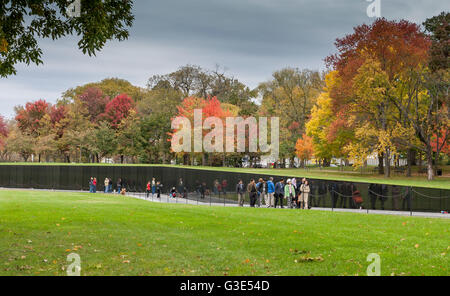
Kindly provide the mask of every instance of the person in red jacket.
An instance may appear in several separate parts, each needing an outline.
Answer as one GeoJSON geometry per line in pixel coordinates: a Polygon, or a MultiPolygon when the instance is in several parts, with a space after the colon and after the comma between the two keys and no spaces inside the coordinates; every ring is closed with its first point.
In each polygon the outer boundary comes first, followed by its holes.
{"type": "Polygon", "coordinates": [[[151,183],[149,180],[146,186],[146,198],[149,198],[149,195],[151,191],[151,183]]]}
{"type": "Polygon", "coordinates": [[[97,187],[97,181],[96,177],[94,177],[93,182],[93,192],[96,193],[96,188],[97,190],[96,185],[97,187]]]}

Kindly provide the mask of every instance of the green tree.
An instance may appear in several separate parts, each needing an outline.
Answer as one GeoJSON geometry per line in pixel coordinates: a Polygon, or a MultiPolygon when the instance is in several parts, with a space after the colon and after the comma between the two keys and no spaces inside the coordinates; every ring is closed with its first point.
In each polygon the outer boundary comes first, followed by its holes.
{"type": "Polygon", "coordinates": [[[120,41],[127,39],[129,35],[128,29],[132,26],[134,18],[132,14],[133,1],[113,0],[104,1],[100,0],[79,0],[81,11],[80,16],[72,17],[68,15],[67,10],[70,3],[66,0],[27,0],[21,1],[8,0],[0,2],[0,77],[5,77],[16,74],[15,64],[22,62],[28,64],[42,64],[41,56],[43,52],[38,43],[38,39],[47,38],[55,40],[68,35],[76,35],[80,37],[78,44],[79,49],[85,54],[94,55],[103,48],[106,43],[110,40],[116,39],[120,41]]]}
{"type": "Polygon", "coordinates": [[[135,110],[131,110],[129,115],[119,124],[117,131],[117,153],[119,154],[121,159],[121,163],[124,163],[124,157],[127,156],[132,158],[134,163],[136,158],[141,154],[142,149],[144,140],[143,135],[141,129],[142,124],[139,116],[135,110]]]}
{"type": "Polygon", "coordinates": [[[108,122],[102,121],[104,122],[100,122],[97,128],[92,135],[90,142],[93,143],[93,148],[94,152],[98,153],[97,163],[103,158],[106,157],[111,157],[116,153],[117,149],[117,144],[118,144],[116,135],[115,131],[108,122]]]}

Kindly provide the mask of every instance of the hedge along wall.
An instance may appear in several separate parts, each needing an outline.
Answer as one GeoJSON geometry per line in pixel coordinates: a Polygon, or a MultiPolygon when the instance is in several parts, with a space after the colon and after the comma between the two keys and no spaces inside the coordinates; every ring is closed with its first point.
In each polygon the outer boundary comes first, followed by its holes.
{"type": "MultiPolygon", "coordinates": [[[[225,190],[226,194],[221,193],[219,198],[227,202],[236,202],[235,187],[239,179],[243,180],[246,185],[252,178],[256,180],[260,178],[268,179],[269,175],[257,175],[253,173],[224,172],[212,170],[199,170],[179,167],[137,166],[110,166],[36,165],[0,165],[0,187],[9,188],[23,188],[69,190],[89,190],[89,177],[96,177],[98,182],[97,191],[104,191],[104,181],[106,177],[113,179],[113,186],[115,190],[117,180],[121,177],[124,188],[132,192],[144,192],[148,181],[154,177],[164,185],[163,192],[168,192],[172,187],[177,186],[178,179],[182,178],[191,198],[197,198],[196,190],[201,183],[205,183],[208,189],[214,197],[213,185],[216,179],[221,185],[224,179],[228,185],[225,190]]],[[[311,202],[314,206],[339,208],[340,207],[354,207],[368,209],[405,210],[435,212],[446,211],[450,210],[450,190],[413,187],[413,188],[398,186],[384,185],[383,191],[375,191],[376,195],[369,189],[370,183],[349,182],[309,179],[311,183],[311,202]],[[348,190],[348,186],[353,186],[354,190],[360,191],[364,203],[358,205],[352,204],[352,195],[348,190]],[[318,192],[321,186],[327,188],[325,193],[318,192]],[[410,195],[405,194],[410,191],[410,195]]],[[[273,181],[277,182],[281,177],[275,176],[273,181]]],[[[300,182],[300,178],[296,179],[300,182]]]]}

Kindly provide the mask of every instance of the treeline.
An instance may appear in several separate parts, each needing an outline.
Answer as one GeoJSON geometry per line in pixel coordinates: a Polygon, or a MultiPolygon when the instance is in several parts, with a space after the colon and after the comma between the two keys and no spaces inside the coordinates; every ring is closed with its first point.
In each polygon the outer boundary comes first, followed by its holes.
{"type": "MultiPolygon", "coordinates": [[[[173,73],[151,76],[146,88],[137,87],[124,80],[113,78],[67,90],[54,106],[43,100],[16,107],[16,118],[8,122],[0,121],[1,147],[0,156],[3,161],[14,160],[19,156],[27,162],[33,154],[35,161],[97,162],[105,158],[114,158],[115,162],[140,163],[168,163],[173,160],[186,164],[220,165],[237,166],[242,165],[242,154],[173,153],[170,149],[171,119],[178,115],[191,116],[194,109],[201,108],[205,116],[280,117],[280,164],[299,158],[302,165],[314,157],[321,166],[329,166],[333,158],[341,158],[356,168],[366,166],[367,156],[378,155],[380,174],[390,175],[390,162],[400,158],[407,158],[409,168],[421,157],[428,163],[428,178],[433,179],[434,165],[445,155],[450,154],[449,141],[449,53],[450,17],[448,12],[427,20],[422,27],[407,21],[376,20],[373,24],[356,27],[353,33],[335,41],[337,53],[325,58],[329,70],[325,73],[305,69],[287,68],[274,72],[271,79],[252,89],[219,68],[207,70],[195,65],[185,65],[173,73]]],[[[250,161],[255,164],[261,157],[261,153],[249,153],[250,161]]]]}

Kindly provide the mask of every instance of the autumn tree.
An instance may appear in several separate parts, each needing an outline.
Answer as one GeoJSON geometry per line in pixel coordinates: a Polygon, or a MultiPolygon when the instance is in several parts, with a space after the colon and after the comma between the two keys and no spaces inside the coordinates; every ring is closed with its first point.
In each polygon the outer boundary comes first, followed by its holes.
{"type": "Polygon", "coordinates": [[[299,136],[305,132],[305,125],[310,116],[310,112],[319,94],[323,87],[323,81],[321,75],[316,71],[306,70],[302,70],[291,68],[287,68],[282,70],[275,72],[272,80],[259,85],[259,90],[262,100],[259,115],[264,116],[276,116],[280,118],[280,156],[282,160],[289,158],[291,164],[295,155],[295,144],[299,136]]]}
{"type": "Polygon", "coordinates": [[[247,115],[256,115],[258,107],[253,101],[258,95],[258,90],[252,90],[247,86],[235,78],[226,74],[225,71],[218,66],[213,70],[204,69],[196,65],[187,65],[180,67],[177,71],[163,75],[155,75],[149,78],[147,86],[150,90],[169,89],[182,93],[181,100],[190,96],[202,98],[215,97],[221,102],[226,103],[230,103],[239,107],[242,116],[247,115]]]}
{"type": "Polygon", "coordinates": [[[21,132],[26,133],[24,134],[36,136],[38,130],[41,126],[42,122],[41,121],[44,116],[48,113],[50,105],[44,100],[39,100],[32,102],[25,103],[25,107],[21,106],[17,106],[15,109],[16,113],[15,119],[21,132]]]}
{"type": "Polygon", "coordinates": [[[383,170],[383,158],[386,165],[385,176],[390,176],[390,165],[392,154],[394,148],[389,135],[395,128],[397,124],[391,117],[395,95],[395,87],[402,74],[419,65],[427,58],[429,43],[428,39],[421,31],[419,26],[404,20],[398,21],[390,21],[382,18],[369,25],[362,25],[355,28],[353,33],[342,38],[336,40],[337,54],[330,56],[326,59],[327,64],[335,69],[338,73],[339,84],[331,90],[330,94],[333,99],[337,110],[347,110],[352,107],[357,107],[356,114],[363,110],[365,115],[353,120],[361,119],[360,127],[370,121],[371,127],[383,134],[377,138],[388,140],[379,143],[383,150],[380,154],[380,174],[383,170]]]}
{"type": "Polygon", "coordinates": [[[65,130],[58,142],[58,146],[68,148],[70,154],[75,156],[79,163],[83,162],[83,155],[86,155],[89,162],[95,162],[99,155],[96,152],[95,137],[91,136],[95,134],[95,124],[90,119],[89,115],[85,112],[86,110],[82,105],[74,103],[67,107],[66,115],[60,122],[60,124],[65,126],[65,130]]]}
{"type": "Polygon", "coordinates": [[[299,159],[301,163],[301,167],[305,167],[308,160],[309,161],[314,155],[313,139],[305,134],[303,134],[302,137],[297,140],[295,148],[296,150],[296,155],[298,159],[299,159]]]}
{"type": "Polygon", "coordinates": [[[99,116],[105,112],[106,106],[109,103],[110,99],[108,96],[105,96],[102,90],[96,87],[89,87],[80,95],[76,98],[77,102],[81,103],[86,110],[87,116],[89,117],[90,121],[95,123],[99,120],[99,116]]]}
{"type": "MultiPolygon", "coordinates": [[[[228,110],[224,110],[221,105],[220,101],[215,97],[206,99],[194,97],[187,97],[177,108],[178,112],[177,112],[176,116],[184,117],[190,120],[192,130],[192,134],[194,134],[194,110],[201,109],[202,111],[203,118],[214,117],[219,118],[222,122],[225,132],[226,124],[226,117],[229,117],[233,114],[228,110]]],[[[205,163],[207,154],[205,152],[197,153],[192,152],[190,153],[182,152],[181,154],[184,158],[185,164],[187,161],[187,156],[191,155],[191,164],[193,164],[195,155],[201,155],[202,159],[202,163],[205,163]]],[[[223,147],[223,152],[220,153],[222,157],[222,164],[225,165],[225,147],[223,147]]],[[[202,128],[202,138],[210,132],[202,128]]],[[[208,155],[210,160],[215,155],[208,155]]],[[[192,147],[194,147],[193,142],[193,136],[192,139],[192,147]]],[[[177,130],[174,130],[173,133],[177,133],[177,130]]],[[[203,126],[203,119],[202,124],[203,126]]]]}
{"type": "Polygon", "coordinates": [[[427,172],[428,180],[432,180],[434,176],[433,160],[433,151],[436,150],[436,162],[438,161],[440,151],[448,143],[450,136],[450,132],[449,128],[450,124],[449,90],[450,80],[449,63],[450,17],[450,13],[442,13],[439,15],[431,18],[425,21],[424,26],[428,35],[426,41],[431,40],[431,45],[428,41],[429,53],[425,56],[426,60],[422,59],[420,64],[411,66],[406,74],[398,80],[404,90],[401,96],[394,97],[393,100],[405,121],[415,132],[422,146],[418,148],[425,152],[427,164],[427,172]]]}
{"type": "Polygon", "coordinates": [[[332,71],[325,76],[326,86],[318,97],[316,103],[312,109],[310,118],[306,125],[306,134],[312,138],[315,157],[319,159],[320,164],[328,167],[331,163],[332,158],[348,158],[348,154],[345,149],[348,144],[354,140],[354,130],[346,118],[342,111],[338,112],[336,110],[329,92],[335,85],[337,76],[337,71],[332,71]]]}
{"type": "MultiPolygon", "coordinates": [[[[7,150],[6,145],[6,140],[8,136],[9,131],[8,124],[4,117],[2,116],[0,116],[0,152],[4,155],[7,150]]],[[[3,157],[2,157],[3,159],[5,158],[3,157]]]]}
{"type": "Polygon", "coordinates": [[[112,128],[117,128],[120,123],[124,119],[129,115],[135,104],[133,100],[128,95],[124,94],[120,94],[110,101],[105,107],[105,112],[99,115],[99,119],[108,121],[111,125],[112,128]]]}
{"type": "MultiPolygon", "coordinates": [[[[102,98],[107,98],[111,99],[121,94],[126,94],[132,98],[136,103],[142,100],[146,97],[148,93],[147,89],[136,86],[132,84],[128,81],[123,79],[117,78],[108,78],[102,80],[99,82],[88,83],[84,85],[78,86],[74,88],[71,88],[65,91],[62,96],[62,100],[72,102],[84,94],[90,89],[96,89],[101,91],[100,96],[102,98]]],[[[95,92],[91,91],[91,95],[95,95],[95,92]]]]}
{"type": "Polygon", "coordinates": [[[14,152],[20,155],[25,162],[27,161],[34,152],[35,146],[35,138],[28,134],[24,134],[15,124],[9,132],[8,138],[6,140],[6,144],[9,151],[14,152]]]}

